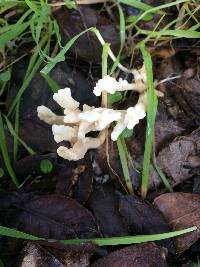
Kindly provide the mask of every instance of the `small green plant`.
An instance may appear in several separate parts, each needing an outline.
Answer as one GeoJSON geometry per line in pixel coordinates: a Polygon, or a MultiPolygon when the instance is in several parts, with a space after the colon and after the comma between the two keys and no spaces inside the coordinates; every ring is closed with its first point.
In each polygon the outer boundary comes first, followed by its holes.
{"type": "Polygon", "coordinates": [[[53,166],[51,161],[47,159],[43,159],[40,163],[40,170],[45,174],[51,173],[53,169],[53,166]]]}

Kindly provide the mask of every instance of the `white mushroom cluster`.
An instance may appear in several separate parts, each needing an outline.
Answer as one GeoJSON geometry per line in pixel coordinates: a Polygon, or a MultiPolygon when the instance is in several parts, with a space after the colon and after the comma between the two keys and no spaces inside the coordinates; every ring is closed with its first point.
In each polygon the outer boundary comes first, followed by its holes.
{"type": "Polygon", "coordinates": [[[133,90],[139,92],[139,98],[137,103],[134,107],[130,107],[126,110],[114,110],[110,108],[97,108],[86,105],[83,105],[83,110],[80,109],[80,103],[72,98],[70,88],[61,89],[53,95],[53,99],[64,109],[64,116],[58,116],[45,106],[39,106],[37,109],[38,117],[45,122],[52,125],[52,131],[56,142],[69,141],[71,146],[70,149],[64,146],[60,146],[57,151],[58,155],[69,160],[77,160],[82,159],[88,150],[97,148],[104,143],[106,136],[106,129],[115,121],[115,126],[111,134],[111,139],[115,142],[125,128],[132,129],[142,119],[146,116],[147,97],[146,88],[146,76],[144,68],[143,66],[140,70],[133,70],[134,78],[135,78],[134,83],[129,83],[125,80],[121,79],[118,81],[108,75],[98,81],[92,92],[99,97],[103,91],[113,94],[117,91],[133,90]],[[99,133],[97,137],[86,137],[87,133],[98,131],[99,133]]]}

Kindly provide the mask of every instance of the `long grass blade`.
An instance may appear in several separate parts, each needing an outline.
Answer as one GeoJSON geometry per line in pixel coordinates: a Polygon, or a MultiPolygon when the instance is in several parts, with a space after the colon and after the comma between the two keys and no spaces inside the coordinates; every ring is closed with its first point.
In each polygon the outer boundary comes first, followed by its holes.
{"type": "Polygon", "coordinates": [[[16,25],[11,28],[12,29],[7,32],[6,32],[0,36],[0,48],[4,47],[7,43],[13,39],[14,39],[19,36],[22,32],[24,32],[26,28],[30,25],[30,22],[24,22],[24,23],[20,25],[16,25]]]}
{"type": "Polygon", "coordinates": [[[83,35],[85,33],[91,30],[91,28],[89,28],[78,34],[72,38],[70,40],[56,56],[41,70],[41,73],[45,75],[49,73],[54,67],[56,64],[60,62],[65,60],[65,55],[68,50],[69,50],[79,37],[83,35]]]}
{"type": "Polygon", "coordinates": [[[12,167],[7,148],[6,139],[4,131],[4,127],[1,112],[0,115],[0,147],[2,154],[5,165],[9,174],[11,178],[13,183],[17,186],[19,186],[19,184],[16,176],[12,167]]]}
{"type": "MultiPolygon", "coordinates": [[[[83,31],[72,38],[70,40],[61,50],[41,71],[41,73],[46,75],[47,74],[53,69],[56,64],[60,62],[65,60],[65,56],[66,52],[70,49],[77,39],[84,34],[89,31],[93,32],[96,36],[100,42],[102,46],[106,43],[105,42],[102,36],[98,30],[94,27],[92,27],[83,31]]],[[[111,49],[109,49],[108,53],[110,57],[114,62],[117,60],[111,49]]],[[[118,62],[118,67],[122,70],[128,73],[130,72],[130,71],[119,63],[118,62]]]]}
{"type": "Polygon", "coordinates": [[[119,15],[120,21],[120,52],[121,52],[124,46],[126,38],[126,33],[125,22],[125,18],[123,10],[119,4],[118,6],[119,15]]]}
{"type": "Polygon", "coordinates": [[[119,153],[121,163],[122,167],[123,173],[125,180],[126,185],[130,194],[134,194],[133,186],[132,183],[131,178],[129,173],[128,162],[126,151],[123,145],[123,138],[121,135],[117,140],[117,145],[119,153]]]}
{"type": "Polygon", "coordinates": [[[5,115],[4,117],[6,121],[7,126],[12,136],[16,138],[21,145],[23,145],[26,150],[27,150],[30,155],[34,155],[35,153],[32,149],[31,147],[30,147],[18,136],[13,128],[12,124],[11,123],[7,117],[5,115]]]}
{"type": "Polygon", "coordinates": [[[28,240],[37,241],[46,240],[52,243],[53,242],[61,242],[61,243],[74,245],[81,244],[88,242],[91,242],[97,245],[102,246],[124,245],[141,243],[146,242],[156,241],[164,239],[171,238],[185,234],[192,232],[197,230],[197,227],[195,226],[182,230],[171,232],[166,233],[149,235],[133,236],[117,237],[107,238],[103,238],[81,239],[59,240],[50,240],[42,238],[13,229],[1,226],[0,227],[0,235],[16,238],[28,240]]]}
{"type": "Polygon", "coordinates": [[[157,97],[155,93],[154,85],[153,81],[152,62],[151,57],[149,53],[146,49],[144,44],[143,41],[140,45],[140,49],[142,53],[147,77],[147,83],[148,87],[147,94],[147,123],[146,136],[145,147],[143,165],[142,177],[141,194],[143,198],[145,198],[147,193],[149,174],[151,155],[152,149],[152,145],[154,133],[154,128],[155,120],[157,109],[157,97]]]}
{"type": "MultiPolygon", "coordinates": [[[[18,102],[19,102],[24,92],[33,78],[36,73],[41,65],[43,61],[43,59],[39,57],[38,56],[38,52],[36,52],[36,55],[31,56],[35,58],[36,58],[38,57],[37,61],[35,60],[32,62],[31,60],[32,65],[31,67],[29,63],[30,72],[28,73],[27,71],[25,78],[21,87],[18,92],[16,97],[13,102],[9,110],[8,115],[9,117],[10,115],[18,102]]],[[[49,45],[48,43],[45,47],[44,51],[48,51],[47,50],[49,46],[49,45]]]]}
{"type": "Polygon", "coordinates": [[[42,76],[46,81],[53,93],[55,93],[59,90],[59,86],[58,85],[49,75],[49,74],[44,75],[43,73],[42,76]]]}
{"type": "Polygon", "coordinates": [[[173,188],[172,186],[165,175],[161,169],[158,165],[154,163],[154,166],[159,176],[166,188],[169,192],[173,192],[173,188]]]}

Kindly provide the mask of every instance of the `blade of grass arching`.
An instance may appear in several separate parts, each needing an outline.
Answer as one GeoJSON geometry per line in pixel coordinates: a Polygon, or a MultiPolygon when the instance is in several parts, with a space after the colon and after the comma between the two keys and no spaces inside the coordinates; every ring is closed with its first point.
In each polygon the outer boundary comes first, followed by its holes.
{"type": "MultiPolygon", "coordinates": [[[[43,61],[44,60],[39,57],[38,56],[37,62],[36,60],[34,66],[31,66],[30,69],[30,73],[26,75],[22,85],[18,92],[16,97],[11,106],[8,113],[8,116],[10,116],[10,115],[18,102],[19,102],[24,92],[33,78],[36,73],[41,65],[41,64],[43,61]]],[[[47,51],[49,47],[49,45],[48,43],[45,47],[44,51],[48,52],[47,51]]]]}
{"type": "Polygon", "coordinates": [[[28,86],[30,82],[33,78],[35,74],[39,68],[42,62],[42,59],[39,58],[34,66],[32,71],[31,72],[27,77],[26,80],[25,78],[21,87],[18,92],[18,93],[11,106],[8,113],[8,116],[10,116],[10,115],[13,111],[16,106],[16,105],[20,100],[24,92],[28,86]]]}
{"type": "Polygon", "coordinates": [[[67,43],[57,55],[52,59],[51,60],[41,71],[41,73],[45,75],[49,73],[54,67],[56,64],[60,62],[65,60],[65,55],[66,53],[71,47],[80,36],[87,32],[91,30],[91,28],[87,29],[71,38],[69,42],[67,42],[67,43]]]}
{"type": "Polygon", "coordinates": [[[20,18],[16,23],[17,24],[13,24],[18,26],[26,20],[24,19],[28,19],[27,18],[32,12],[32,10],[28,9],[20,18]]]}
{"type": "Polygon", "coordinates": [[[24,22],[24,23],[18,26],[18,25],[13,26],[8,32],[6,32],[0,36],[0,48],[4,47],[8,42],[14,39],[20,35],[21,33],[25,31],[30,24],[30,22],[24,22]]]}
{"type": "Polygon", "coordinates": [[[33,12],[29,9],[30,10],[26,11],[16,23],[12,25],[9,25],[8,28],[9,30],[4,33],[0,36],[0,48],[7,44],[7,42],[11,41],[11,40],[16,38],[17,37],[29,27],[30,23],[30,21],[24,22],[24,20],[33,12]]]}
{"type": "Polygon", "coordinates": [[[4,131],[4,127],[1,112],[0,114],[0,147],[2,154],[5,165],[9,174],[11,178],[13,183],[17,186],[19,185],[18,181],[12,167],[7,148],[6,139],[4,131]]]}
{"type": "MultiPolygon", "coordinates": [[[[134,22],[135,23],[130,24],[129,27],[131,27],[136,24],[145,17],[149,14],[151,13],[155,13],[161,10],[162,9],[163,9],[173,6],[178,5],[178,4],[187,2],[190,0],[179,0],[175,1],[161,5],[160,6],[152,7],[141,14],[134,22]]],[[[163,15],[163,12],[162,13],[163,15]]]]}
{"type": "Polygon", "coordinates": [[[34,15],[37,19],[33,19],[30,24],[30,28],[32,35],[33,38],[36,43],[40,56],[48,59],[49,58],[42,50],[40,44],[39,46],[39,41],[41,36],[42,30],[44,27],[48,25],[48,32],[51,33],[52,33],[53,29],[53,24],[49,16],[50,10],[50,6],[46,4],[41,7],[40,10],[40,12],[38,16],[34,15]]]}
{"type": "Polygon", "coordinates": [[[173,189],[169,181],[161,169],[158,165],[154,163],[154,166],[160,178],[164,184],[166,188],[169,192],[173,192],[173,189]]]}
{"type": "Polygon", "coordinates": [[[32,149],[31,147],[30,147],[18,136],[13,128],[12,124],[11,123],[7,117],[5,115],[4,117],[6,121],[7,125],[7,126],[10,132],[13,137],[17,137],[16,138],[24,147],[28,152],[30,155],[34,155],[35,153],[32,149]]]}
{"type": "MultiPolygon", "coordinates": [[[[92,27],[93,28],[89,28],[76,35],[72,38],[70,40],[61,50],[55,57],[51,59],[49,63],[41,70],[41,73],[46,74],[47,74],[53,69],[56,64],[62,61],[64,61],[66,52],[68,51],[78,38],[87,32],[90,31],[94,33],[102,45],[102,47],[105,43],[105,42],[99,31],[96,28],[92,27]]],[[[111,58],[115,63],[116,59],[116,58],[110,48],[108,53],[111,58]]],[[[120,69],[128,73],[130,72],[130,71],[119,63],[118,66],[120,69]]]]}
{"type": "Polygon", "coordinates": [[[192,232],[197,230],[197,227],[195,226],[181,230],[166,233],[149,235],[131,236],[116,237],[108,238],[102,238],[80,239],[58,240],[50,240],[43,238],[42,238],[29,234],[13,229],[2,226],[0,226],[0,235],[5,236],[22,239],[36,241],[45,240],[51,242],[59,242],[63,244],[76,245],[91,242],[97,245],[102,246],[124,245],[141,243],[148,242],[157,241],[161,240],[175,237],[192,232]]]}
{"type": "Polygon", "coordinates": [[[117,145],[119,153],[121,163],[124,177],[126,185],[130,194],[134,194],[133,186],[132,183],[131,178],[129,173],[128,162],[126,152],[123,146],[123,138],[121,135],[117,140],[117,145]]]}
{"type": "Polygon", "coordinates": [[[143,56],[146,73],[147,79],[147,84],[148,88],[147,93],[147,123],[146,136],[145,147],[143,163],[142,179],[141,192],[142,197],[145,198],[147,193],[149,174],[150,164],[152,149],[152,145],[154,133],[154,128],[155,120],[157,109],[157,97],[155,93],[154,85],[153,81],[152,62],[151,57],[149,53],[146,49],[144,43],[142,42],[139,46],[143,56]]]}
{"type": "Polygon", "coordinates": [[[53,23],[53,29],[55,33],[57,42],[62,49],[61,38],[60,32],[58,24],[56,20],[54,20],[53,23]]]}
{"type": "Polygon", "coordinates": [[[0,10],[0,15],[7,11],[8,10],[16,6],[17,4],[18,3],[13,3],[9,4],[11,3],[5,4],[7,3],[0,3],[0,10]],[[1,7],[2,4],[4,5],[2,6],[1,7]]]}

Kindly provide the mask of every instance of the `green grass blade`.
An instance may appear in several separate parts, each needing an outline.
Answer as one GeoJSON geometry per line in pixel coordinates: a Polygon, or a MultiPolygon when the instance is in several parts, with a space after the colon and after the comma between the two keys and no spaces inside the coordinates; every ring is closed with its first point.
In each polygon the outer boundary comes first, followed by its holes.
{"type": "MultiPolygon", "coordinates": [[[[67,51],[68,51],[78,38],[87,32],[90,31],[94,33],[102,45],[102,47],[105,43],[105,42],[102,36],[98,30],[94,27],[92,27],[83,31],[72,38],[70,40],[55,57],[41,70],[41,73],[46,75],[47,74],[53,69],[56,64],[60,62],[65,60],[65,55],[67,51]]],[[[110,48],[108,52],[108,53],[110,57],[114,62],[117,60],[110,48]]],[[[118,67],[122,70],[128,73],[130,72],[130,71],[119,63],[118,62],[118,67]]]]}
{"type": "Polygon", "coordinates": [[[2,154],[5,165],[9,174],[11,178],[13,183],[17,186],[19,185],[19,184],[13,169],[11,163],[9,156],[9,154],[7,148],[6,139],[4,131],[4,127],[2,117],[0,112],[0,147],[2,154]]]}
{"type": "Polygon", "coordinates": [[[89,28],[78,34],[72,38],[70,40],[56,56],[41,70],[41,73],[45,75],[49,73],[54,67],[56,64],[60,62],[65,60],[65,55],[66,53],[76,41],[77,39],[85,33],[91,30],[93,28],[89,28]]]}
{"type": "Polygon", "coordinates": [[[0,48],[4,47],[8,42],[14,39],[20,35],[20,34],[26,30],[26,29],[30,24],[30,22],[24,22],[24,23],[20,25],[16,25],[11,28],[12,29],[7,32],[6,32],[0,36],[0,48]]]}
{"type": "Polygon", "coordinates": [[[160,6],[152,7],[141,14],[136,20],[133,24],[135,25],[138,22],[147,16],[148,14],[153,13],[159,12],[162,9],[169,8],[169,7],[177,5],[183,3],[190,1],[188,0],[178,0],[176,1],[175,1],[161,5],[160,6]]]}
{"type": "Polygon", "coordinates": [[[12,124],[11,123],[7,117],[5,116],[4,115],[5,121],[6,119],[7,126],[10,132],[13,137],[17,137],[16,138],[19,142],[20,143],[21,143],[28,152],[30,155],[34,155],[35,153],[22,139],[18,136],[13,128],[12,124]]]}
{"type": "Polygon", "coordinates": [[[36,4],[32,1],[28,0],[25,0],[25,2],[31,10],[35,12],[35,13],[39,15],[39,11],[36,4]]]}
{"type": "Polygon", "coordinates": [[[103,46],[102,59],[102,78],[107,75],[108,63],[108,52],[110,48],[110,44],[109,43],[105,43],[103,46]]]}
{"type": "Polygon", "coordinates": [[[157,95],[156,97],[153,80],[152,62],[151,57],[149,53],[146,49],[144,44],[143,41],[140,45],[140,49],[142,53],[147,77],[147,83],[148,87],[147,94],[147,123],[146,136],[145,147],[143,165],[142,178],[141,193],[142,197],[146,197],[148,185],[149,173],[151,156],[152,148],[152,144],[154,133],[154,128],[155,120],[157,109],[157,95]]]}
{"type": "MultiPolygon", "coordinates": [[[[97,245],[102,246],[124,245],[141,243],[146,242],[156,241],[164,239],[171,238],[185,234],[198,230],[196,226],[194,226],[183,230],[159,234],[150,235],[132,236],[117,237],[107,238],[103,238],[81,239],[59,240],[58,241],[65,244],[67,244],[76,245],[85,243],[86,242],[91,242],[97,245]]],[[[34,236],[17,230],[8,228],[3,226],[0,226],[0,235],[5,236],[22,239],[35,241],[46,240],[52,243],[54,241],[56,242],[56,240],[51,240],[46,239],[34,236]]]]}
{"type": "Polygon", "coordinates": [[[173,192],[173,189],[170,183],[165,175],[161,169],[157,164],[154,164],[154,166],[160,178],[164,184],[166,188],[169,192],[173,192]]]}
{"type": "Polygon", "coordinates": [[[118,7],[120,22],[120,52],[121,52],[124,46],[126,38],[125,20],[125,18],[123,10],[119,4],[118,7]]]}
{"type": "Polygon", "coordinates": [[[128,162],[127,158],[126,151],[123,145],[123,141],[124,141],[122,136],[120,136],[117,140],[117,145],[119,153],[121,163],[123,172],[126,185],[130,194],[134,194],[133,186],[132,183],[131,178],[129,173],[128,162]]]}
{"type": "MultiPolygon", "coordinates": [[[[27,71],[25,77],[25,78],[21,87],[18,92],[16,97],[11,106],[8,113],[8,117],[12,113],[16,105],[20,100],[24,92],[33,78],[36,73],[39,69],[43,61],[43,59],[39,57],[38,56],[38,52],[31,57],[34,57],[34,61],[30,60],[32,65],[30,67],[30,62],[28,69],[30,70],[29,74],[27,71]],[[37,56],[38,58],[36,62],[36,60],[37,56]]],[[[45,47],[44,51],[47,51],[49,47],[49,42],[45,47]]]]}
{"type": "Polygon", "coordinates": [[[45,74],[41,74],[43,78],[44,78],[51,89],[53,93],[55,93],[59,90],[59,86],[58,85],[49,75],[50,74],[43,75],[45,74]]]}

